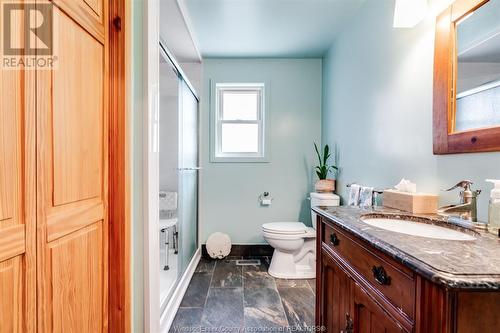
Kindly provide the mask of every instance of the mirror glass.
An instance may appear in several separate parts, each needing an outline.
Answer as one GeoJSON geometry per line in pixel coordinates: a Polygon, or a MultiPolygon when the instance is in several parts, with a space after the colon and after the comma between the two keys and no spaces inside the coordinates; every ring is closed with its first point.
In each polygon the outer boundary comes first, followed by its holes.
{"type": "Polygon", "coordinates": [[[458,22],[456,29],[456,42],[457,64],[456,71],[457,75],[456,86],[456,105],[454,129],[455,132],[489,127],[500,126],[500,0],[490,0],[458,22]]]}

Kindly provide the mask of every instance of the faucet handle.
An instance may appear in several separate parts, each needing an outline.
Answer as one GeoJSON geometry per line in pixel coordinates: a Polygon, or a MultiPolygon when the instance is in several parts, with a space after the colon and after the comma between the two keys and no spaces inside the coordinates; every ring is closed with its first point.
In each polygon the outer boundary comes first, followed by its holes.
{"type": "Polygon", "coordinates": [[[461,181],[454,186],[450,188],[445,190],[446,191],[450,191],[458,188],[462,188],[465,191],[469,191],[472,189],[470,188],[473,183],[472,181],[468,180],[464,180],[462,181],[461,181]]]}

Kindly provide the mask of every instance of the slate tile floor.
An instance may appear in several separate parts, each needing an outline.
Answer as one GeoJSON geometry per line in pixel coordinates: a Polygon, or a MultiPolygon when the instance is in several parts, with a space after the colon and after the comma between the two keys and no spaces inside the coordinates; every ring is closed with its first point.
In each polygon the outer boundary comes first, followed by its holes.
{"type": "Polygon", "coordinates": [[[259,257],[262,265],[242,266],[236,265],[236,258],[216,261],[202,258],[195,272],[169,332],[309,332],[314,325],[315,291],[315,280],[288,280],[276,279],[268,275],[267,271],[270,261],[270,257],[259,257]]]}

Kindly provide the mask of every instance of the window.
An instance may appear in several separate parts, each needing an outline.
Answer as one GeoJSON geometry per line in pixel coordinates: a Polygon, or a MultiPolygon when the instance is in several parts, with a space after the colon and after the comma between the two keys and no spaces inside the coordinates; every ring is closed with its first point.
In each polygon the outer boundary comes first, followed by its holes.
{"type": "Polygon", "coordinates": [[[213,146],[212,162],[265,162],[265,125],[264,90],[264,84],[260,83],[253,83],[249,84],[215,84],[215,121],[212,141],[213,146]]]}

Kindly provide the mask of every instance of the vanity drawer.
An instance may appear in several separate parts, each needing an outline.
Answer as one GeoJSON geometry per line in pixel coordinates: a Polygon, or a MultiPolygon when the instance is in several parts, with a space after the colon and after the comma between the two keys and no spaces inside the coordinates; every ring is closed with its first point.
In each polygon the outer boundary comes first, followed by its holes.
{"type": "Polygon", "coordinates": [[[355,238],[339,228],[323,222],[322,224],[323,232],[322,242],[324,246],[331,250],[341,258],[371,286],[384,298],[395,307],[406,314],[411,319],[415,319],[415,277],[413,272],[379,251],[371,247],[363,241],[357,240],[355,238]]]}

